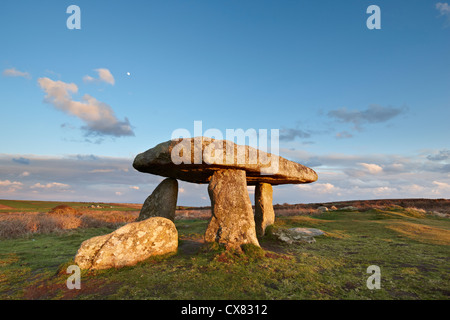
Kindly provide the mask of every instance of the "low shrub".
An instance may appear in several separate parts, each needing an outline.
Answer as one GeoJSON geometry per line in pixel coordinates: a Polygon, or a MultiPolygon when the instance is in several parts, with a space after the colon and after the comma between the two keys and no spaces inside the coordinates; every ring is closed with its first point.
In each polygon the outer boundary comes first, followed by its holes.
{"type": "Polygon", "coordinates": [[[80,215],[77,210],[69,206],[65,205],[58,205],[50,210],[48,213],[50,214],[65,215],[80,215]]]}

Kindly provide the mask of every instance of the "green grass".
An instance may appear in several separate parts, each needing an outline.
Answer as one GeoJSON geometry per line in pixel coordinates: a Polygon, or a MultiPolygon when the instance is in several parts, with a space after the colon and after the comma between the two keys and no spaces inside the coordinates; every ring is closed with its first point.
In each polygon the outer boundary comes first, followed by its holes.
{"type": "Polygon", "coordinates": [[[450,297],[450,246],[447,241],[450,231],[450,220],[423,215],[398,208],[394,210],[371,210],[364,212],[329,212],[313,217],[306,216],[278,217],[273,228],[302,227],[318,228],[326,232],[326,236],[316,237],[316,244],[286,245],[276,241],[269,230],[268,235],[259,241],[263,250],[253,246],[245,246],[242,252],[229,252],[218,246],[199,245],[208,222],[204,220],[182,220],[176,221],[180,239],[179,249],[176,254],[151,258],[132,267],[99,271],[82,271],[81,290],[68,290],[65,284],[68,276],[64,270],[73,262],[73,258],[82,241],[94,236],[109,233],[112,229],[79,229],[68,232],[0,241],[0,299],[236,299],[446,299],[450,297]],[[369,290],[366,286],[366,280],[371,275],[365,272],[371,264],[381,267],[381,290],[369,290]]]}
{"type": "Polygon", "coordinates": [[[13,209],[2,209],[0,206],[0,213],[5,212],[47,212],[56,206],[64,204],[76,209],[86,208],[94,210],[105,211],[117,210],[118,211],[125,211],[130,210],[135,211],[136,209],[123,206],[119,206],[106,203],[95,203],[89,202],[85,203],[81,202],[72,202],[44,201],[20,200],[6,200],[0,199],[0,205],[4,205],[9,207],[13,209]],[[88,208],[91,204],[98,205],[102,206],[102,208],[88,208]]]}

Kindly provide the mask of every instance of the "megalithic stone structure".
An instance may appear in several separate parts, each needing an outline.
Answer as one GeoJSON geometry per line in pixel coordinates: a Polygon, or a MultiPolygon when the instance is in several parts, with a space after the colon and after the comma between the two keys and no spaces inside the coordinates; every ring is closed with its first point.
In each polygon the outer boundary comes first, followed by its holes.
{"type": "Polygon", "coordinates": [[[193,183],[207,184],[212,206],[212,216],[205,235],[205,241],[223,243],[228,247],[236,247],[242,244],[249,243],[259,245],[256,234],[263,235],[265,228],[273,222],[274,218],[272,202],[272,185],[310,183],[316,181],[318,177],[315,171],[303,165],[269,153],[248,146],[238,145],[228,140],[218,140],[206,137],[196,137],[192,138],[175,139],[164,142],[136,156],[133,163],[133,167],[140,172],[149,173],[193,183]],[[253,218],[253,212],[247,190],[247,185],[256,185],[259,194],[255,200],[258,213],[253,218]]]}

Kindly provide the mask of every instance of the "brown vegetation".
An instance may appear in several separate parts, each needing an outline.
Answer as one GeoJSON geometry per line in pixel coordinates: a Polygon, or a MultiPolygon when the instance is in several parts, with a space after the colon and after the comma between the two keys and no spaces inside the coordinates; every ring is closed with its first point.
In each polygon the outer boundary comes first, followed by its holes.
{"type": "Polygon", "coordinates": [[[395,206],[400,206],[404,208],[413,208],[425,210],[427,212],[433,213],[450,214],[450,199],[382,199],[378,200],[363,200],[345,201],[322,203],[298,204],[278,204],[274,205],[275,212],[282,216],[284,212],[287,215],[292,215],[310,213],[314,214],[318,206],[324,206],[329,207],[334,206],[340,209],[344,207],[352,206],[361,211],[365,211],[371,209],[383,209],[395,206]]]}
{"type": "Polygon", "coordinates": [[[0,215],[0,239],[13,238],[25,235],[37,233],[47,233],[80,228],[107,227],[116,228],[126,223],[134,221],[138,217],[138,212],[132,211],[99,211],[83,209],[74,213],[70,210],[58,210],[54,213],[30,212],[24,212],[4,213],[0,215]]]}
{"type": "Polygon", "coordinates": [[[209,208],[197,208],[199,209],[194,208],[191,208],[187,209],[177,209],[175,218],[176,220],[187,219],[209,219],[211,216],[211,209],[209,208]]]}
{"type": "Polygon", "coordinates": [[[77,210],[66,205],[58,205],[50,210],[49,213],[49,214],[66,215],[77,215],[79,214],[77,210]]]}
{"type": "Polygon", "coordinates": [[[450,245],[450,231],[442,228],[435,227],[414,223],[407,222],[403,221],[399,221],[394,224],[387,227],[400,233],[405,235],[410,238],[415,240],[427,243],[435,244],[450,245]]]}

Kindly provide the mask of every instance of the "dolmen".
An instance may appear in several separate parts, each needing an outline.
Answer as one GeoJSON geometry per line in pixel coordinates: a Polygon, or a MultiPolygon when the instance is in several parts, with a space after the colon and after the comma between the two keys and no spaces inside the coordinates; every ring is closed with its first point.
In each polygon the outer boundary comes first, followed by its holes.
{"type": "Polygon", "coordinates": [[[225,245],[226,249],[237,248],[244,244],[252,244],[259,246],[258,237],[264,236],[266,227],[274,223],[275,217],[272,201],[273,185],[310,183],[316,181],[318,177],[315,171],[303,165],[249,146],[236,144],[227,140],[218,140],[206,137],[196,137],[175,139],[164,142],[136,156],[133,163],[133,167],[140,172],[158,175],[166,178],[145,201],[137,221],[142,221],[152,217],[163,217],[174,221],[177,198],[178,184],[177,180],[201,184],[208,184],[208,192],[211,202],[212,215],[204,237],[205,242],[215,242],[225,245]],[[249,185],[255,186],[255,210],[254,214],[247,187],[249,185]]]}
{"type": "MultiPolygon", "coordinates": [[[[84,241],[77,252],[74,261],[81,269],[104,269],[131,266],[152,256],[176,253],[178,246],[178,233],[174,223],[178,191],[178,180],[201,184],[208,184],[208,191],[211,202],[212,215],[204,236],[205,242],[219,243],[230,249],[240,249],[243,244],[259,245],[258,237],[264,236],[266,227],[274,223],[275,216],[272,203],[273,185],[310,183],[316,181],[318,177],[315,171],[300,164],[249,146],[239,145],[227,140],[218,140],[205,137],[184,138],[186,139],[175,139],[162,143],[136,156],[132,166],[139,171],[166,177],[145,201],[136,221],[125,225],[109,234],[91,238],[84,241]],[[255,212],[254,214],[247,189],[248,185],[255,185],[255,212]]],[[[297,241],[299,237],[295,236],[293,240],[297,241]]]]}

